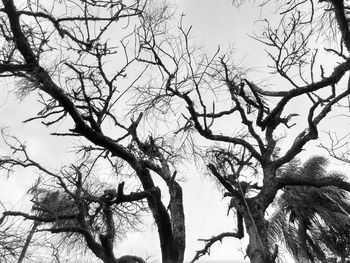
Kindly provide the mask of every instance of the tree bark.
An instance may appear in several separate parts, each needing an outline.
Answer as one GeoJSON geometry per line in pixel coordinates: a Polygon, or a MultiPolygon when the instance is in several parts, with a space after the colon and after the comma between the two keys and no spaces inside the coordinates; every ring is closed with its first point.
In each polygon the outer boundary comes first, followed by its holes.
{"type": "Polygon", "coordinates": [[[183,194],[181,186],[176,181],[172,180],[168,185],[169,189],[170,197],[169,209],[171,214],[171,219],[172,229],[176,246],[178,253],[178,263],[182,263],[184,260],[184,255],[186,243],[185,222],[185,218],[183,206],[183,194]]]}
{"type": "Polygon", "coordinates": [[[249,244],[247,248],[247,254],[250,259],[250,263],[275,263],[275,256],[271,252],[269,248],[269,244],[267,238],[268,234],[268,223],[263,216],[263,212],[258,210],[254,211],[252,208],[244,214],[244,220],[246,227],[247,232],[249,236],[249,244]]]}
{"type": "MultiPolygon", "coordinates": [[[[172,223],[169,215],[166,208],[161,200],[161,196],[160,191],[158,193],[151,196],[147,197],[148,204],[151,211],[154,219],[157,226],[159,236],[162,255],[162,263],[183,263],[184,254],[184,248],[179,250],[178,244],[174,236],[174,232],[172,223]]],[[[153,180],[148,169],[139,165],[135,165],[134,168],[143,186],[144,190],[154,189],[155,187],[153,180]]]]}

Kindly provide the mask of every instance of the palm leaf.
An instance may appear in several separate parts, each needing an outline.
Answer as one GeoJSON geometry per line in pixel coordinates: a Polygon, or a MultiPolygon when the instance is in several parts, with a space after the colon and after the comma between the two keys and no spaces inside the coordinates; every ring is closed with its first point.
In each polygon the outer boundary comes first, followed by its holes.
{"type": "MultiPolygon", "coordinates": [[[[269,239],[271,244],[281,242],[290,254],[298,261],[298,251],[301,247],[301,242],[298,238],[298,230],[299,220],[305,221],[307,229],[306,233],[307,249],[308,254],[312,262],[317,259],[323,262],[326,260],[326,256],[332,253],[338,256],[350,255],[350,205],[348,193],[332,186],[319,188],[310,186],[287,186],[275,202],[276,207],[276,211],[269,221],[269,239]]],[[[278,177],[289,178],[305,178],[318,179],[326,177],[340,178],[344,179],[344,175],[335,172],[327,173],[327,166],[328,162],[326,158],[318,156],[312,157],[303,164],[298,160],[293,160],[287,165],[280,169],[278,173],[278,177]]]]}

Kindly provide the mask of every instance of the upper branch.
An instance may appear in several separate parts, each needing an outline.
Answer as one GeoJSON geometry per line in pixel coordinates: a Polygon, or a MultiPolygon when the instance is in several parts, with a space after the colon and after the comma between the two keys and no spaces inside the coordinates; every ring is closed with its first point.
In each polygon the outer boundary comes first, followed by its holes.
{"type": "Polygon", "coordinates": [[[350,78],[349,76],[348,86],[343,92],[335,96],[329,100],[321,110],[318,115],[314,117],[315,110],[321,103],[325,103],[324,101],[320,101],[316,103],[310,108],[308,118],[308,128],[299,134],[294,140],[293,144],[284,156],[275,161],[275,165],[279,166],[290,161],[301,151],[303,146],[309,141],[318,138],[318,131],[317,126],[320,122],[320,121],[324,119],[331,110],[332,106],[333,106],[338,102],[346,97],[350,95],[350,78]]]}
{"type": "MultiPolygon", "coordinates": [[[[262,95],[273,97],[283,97],[271,113],[267,118],[273,118],[269,116],[274,115],[278,112],[280,108],[282,108],[294,97],[313,92],[328,86],[331,86],[339,82],[339,80],[343,77],[346,72],[350,70],[350,57],[346,61],[336,66],[330,76],[322,78],[320,81],[309,84],[310,85],[303,86],[286,91],[272,91],[264,90],[256,86],[256,92],[262,95]]],[[[267,117],[263,122],[266,122],[267,117]]]]}
{"type": "Polygon", "coordinates": [[[67,111],[72,118],[76,126],[74,132],[78,133],[86,137],[87,139],[96,144],[104,147],[110,151],[115,155],[123,159],[132,164],[136,162],[135,156],[122,146],[116,143],[110,138],[97,132],[87,125],[77,107],[67,94],[58,86],[54,82],[47,71],[39,65],[35,55],[30,46],[22,30],[19,18],[19,15],[14,5],[13,0],[3,0],[5,8],[4,9],[8,16],[11,28],[17,47],[30,69],[28,70],[35,80],[40,84],[39,88],[46,93],[59,102],[62,107],[67,111]]]}
{"type": "Polygon", "coordinates": [[[245,140],[240,138],[222,135],[220,134],[213,134],[211,130],[207,127],[207,128],[203,127],[199,120],[199,115],[195,109],[194,102],[189,96],[188,93],[180,93],[180,92],[169,87],[168,86],[168,90],[169,90],[174,94],[181,98],[186,102],[188,110],[194,123],[194,125],[196,129],[199,133],[201,135],[205,138],[210,140],[217,141],[227,142],[229,143],[241,145],[249,150],[254,157],[255,158],[261,162],[263,162],[263,159],[261,155],[255,148],[252,144],[245,140]]]}

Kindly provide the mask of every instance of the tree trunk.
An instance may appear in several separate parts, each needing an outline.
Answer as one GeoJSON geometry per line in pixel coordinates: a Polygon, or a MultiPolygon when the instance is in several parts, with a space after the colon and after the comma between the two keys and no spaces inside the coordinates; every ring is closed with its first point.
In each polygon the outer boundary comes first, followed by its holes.
{"type": "MultiPolygon", "coordinates": [[[[174,236],[174,232],[172,222],[167,210],[161,200],[161,194],[159,190],[159,193],[154,195],[147,198],[148,204],[151,211],[154,219],[157,226],[160,243],[162,258],[162,263],[183,263],[183,258],[184,249],[179,249],[177,241],[174,236]]],[[[135,165],[134,167],[141,182],[144,189],[145,190],[153,189],[155,186],[149,171],[147,168],[135,165]]]]}
{"type": "Polygon", "coordinates": [[[171,214],[171,219],[172,229],[178,253],[178,263],[183,263],[184,259],[185,246],[186,246],[185,240],[186,236],[185,229],[185,218],[183,206],[183,194],[181,186],[175,181],[171,181],[168,185],[169,189],[170,197],[169,209],[171,214]]]}
{"type": "Polygon", "coordinates": [[[276,258],[270,250],[268,241],[267,236],[268,224],[266,220],[265,220],[261,211],[252,212],[251,210],[250,213],[246,212],[244,218],[245,223],[247,232],[249,236],[249,244],[247,248],[247,254],[250,259],[250,263],[274,263],[276,258]]]}

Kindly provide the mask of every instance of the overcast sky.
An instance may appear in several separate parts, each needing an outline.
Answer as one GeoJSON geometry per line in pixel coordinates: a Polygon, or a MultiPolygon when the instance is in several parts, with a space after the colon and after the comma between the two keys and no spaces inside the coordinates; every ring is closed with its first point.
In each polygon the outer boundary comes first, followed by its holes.
{"type": "MultiPolygon", "coordinates": [[[[266,64],[266,56],[262,45],[249,37],[257,26],[255,22],[260,17],[261,9],[252,7],[254,1],[238,9],[232,6],[230,0],[178,0],[178,14],[183,12],[186,16],[184,21],[185,25],[193,25],[193,40],[203,44],[208,52],[214,52],[219,45],[224,49],[233,45],[237,51],[237,60],[243,60],[243,64],[253,68],[258,75],[268,71],[266,64]]],[[[188,173],[183,175],[186,179],[182,184],[184,192],[184,198],[187,234],[186,260],[191,259],[194,255],[195,251],[203,247],[203,243],[196,240],[199,238],[207,238],[225,231],[235,231],[235,223],[231,216],[226,217],[227,207],[227,200],[223,200],[221,196],[208,178],[204,178],[194,167],[186,167],[188,173]]],[[[13,95],[9,94],[9,89],[4,86],[0,89],[0,126],[11,127],[10,132],[20,135],[23,140],[27,142],[29,150],[33,157],[39,157],[42,161],[59,166],[66,161],[71,154],[58,139],[49,138],[47,130],[39,123],[32,123],[28,125],[21,124],[22,119],[35,115],[37,108],[31,106],[36,103],[34,98],[28,98],[18,107],[13,95]],[[59,152],[56,156],[53,152],[59,152]]],[[[119,256],[125,253],[143,256],[149,256],[153,259],[160,258],[157,236],[157,229],[152,225],[147,227],[144,232],[132,234],[119,247],[117,251],[119,256]]],[[[35,175],[22,171],[4,181],[1,177],[0,194],[0,200],[5,201],[6,205],[20,209],[23,204],[23,197],[28,188],[33,182],[35,175]]],[[[212,247],[210,257],[203,257],[203,260],[217,261],[221,262],[235,258],[238,262],[243,260],[247,243],[243,240],[228,239],[212,247]]],[[[0,154],[3,153],[0,147],[0,154]]]]}

